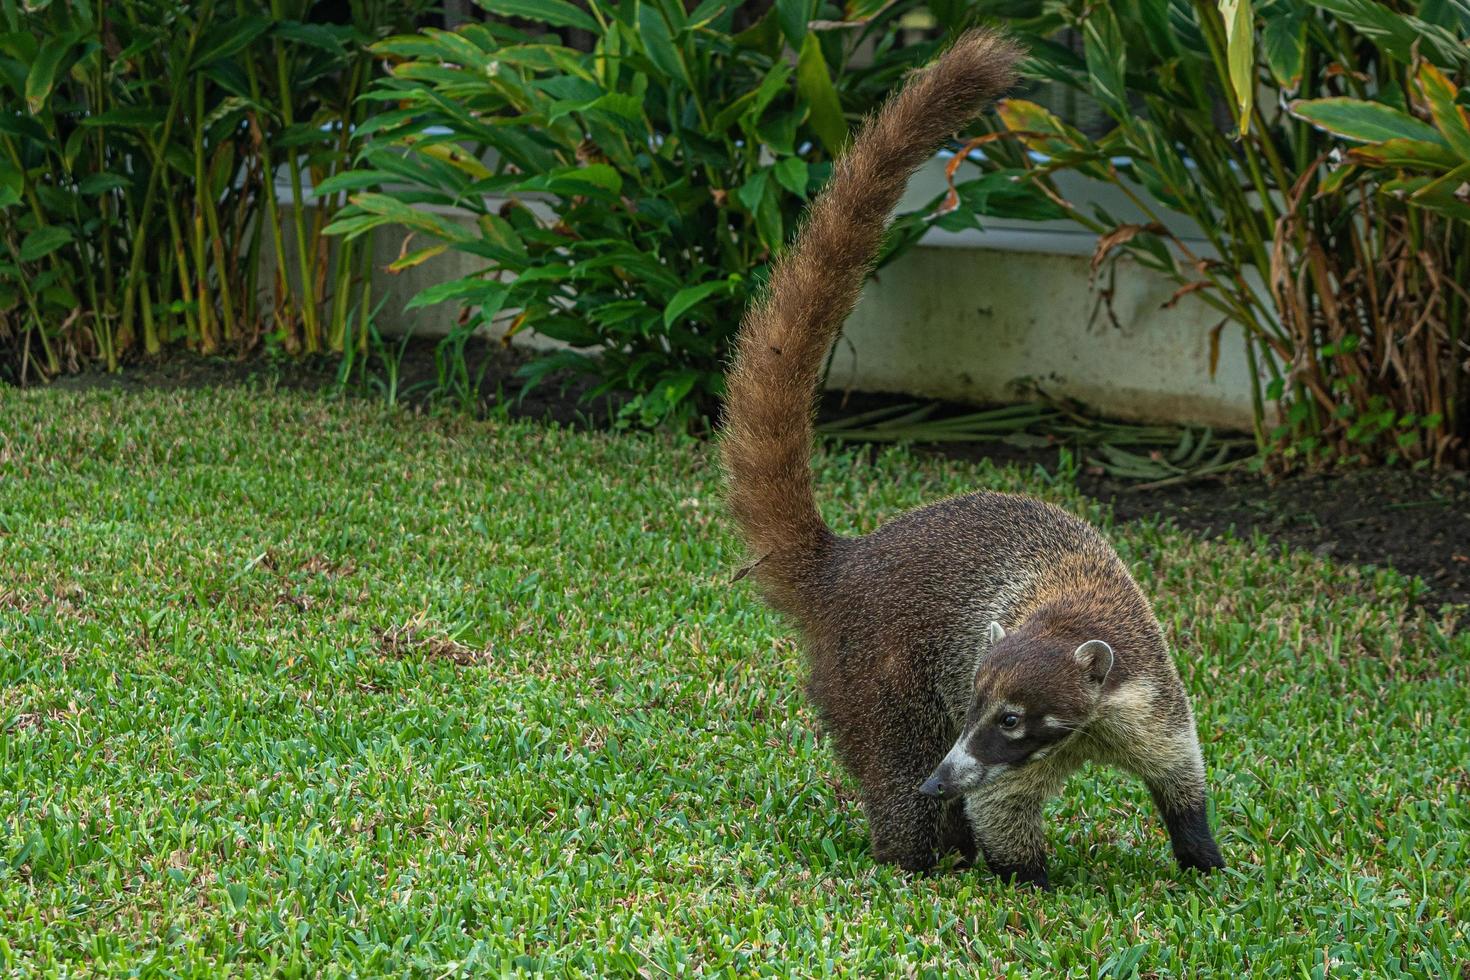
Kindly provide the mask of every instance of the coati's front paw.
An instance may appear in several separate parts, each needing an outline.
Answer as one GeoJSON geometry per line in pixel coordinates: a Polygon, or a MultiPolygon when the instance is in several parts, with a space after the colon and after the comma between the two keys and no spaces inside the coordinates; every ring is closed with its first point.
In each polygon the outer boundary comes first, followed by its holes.
{"type": "Polygon", "coordinates": [[[1051,890],[1047,870],[1044,863],[1009,864],[990,863],[990,868],[1001,880],[1018,887],[1033,887],[1043,890],[1051,890]]]}
{"type": "Polygon", "coordinates": [[[1181,869],[1197,871],[1204,874],[1208,874],[1214,871],[1224,869],[1226,864],[1218,848],[1212,840],[1187,851],[1175,851],[1176,859],[1181,869]]]}

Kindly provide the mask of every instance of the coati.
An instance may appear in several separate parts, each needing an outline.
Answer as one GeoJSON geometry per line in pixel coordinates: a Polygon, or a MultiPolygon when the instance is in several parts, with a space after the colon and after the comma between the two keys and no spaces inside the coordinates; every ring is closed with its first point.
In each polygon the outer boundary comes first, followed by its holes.
{"type": "Polygon", "coordinates": [[[1048,884],[1041,819],[1043,803],[1085,759],[1111,763],[1143,777],[1165,819],[1180,866],[1208,870],[1224,866],[1207,821],[1204,771],[1189,702],[1149,604],[1115,552],[1092,526],[1056,507],[1018,495],[979,491],[906,513],[864,537],[833,534],[815,507],[810,466],[813,407],[822,361],[855,302],[907,180],[923,161],[1011,83],[1018,50],[999,34],[980,30],[964,34],[930,67],[913,75],[858,131],[786,254],[775,262],[767,288],[744,315],[730,366],[721,439],[728,503],[754,562],[751,571],[769,602],[792,619],[802,635],[810,670],[808,690],[832,737],[837,756],[858,782],[876,859],[914,870],[929,869],[946,850],[982,856],[997,874],[1022,883],[1048,884]]]}

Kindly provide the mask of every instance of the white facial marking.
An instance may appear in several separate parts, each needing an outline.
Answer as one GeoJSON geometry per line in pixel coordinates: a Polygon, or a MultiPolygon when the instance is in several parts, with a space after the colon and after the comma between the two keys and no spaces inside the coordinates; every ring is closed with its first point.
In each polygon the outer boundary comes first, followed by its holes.
{"type": "Polygon", "coordinates": [[[985,767],[968,749],[969,732],[963,732],[941,763],[941,767],[949,767],[949,777],[946,781],[948,787],[952,787],[954,792],[963,793],[975,788],[985,778],[985,767]]]}

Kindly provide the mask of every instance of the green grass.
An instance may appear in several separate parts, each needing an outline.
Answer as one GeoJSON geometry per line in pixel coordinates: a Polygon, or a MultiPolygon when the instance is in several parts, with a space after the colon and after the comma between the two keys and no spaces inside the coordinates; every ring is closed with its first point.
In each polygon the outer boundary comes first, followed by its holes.
{"type": "MultiPolygon", "coordinates": [[[[594,974],[898,972],[1108,976],[1462,976],[1470,959],[1467,790],[1470,634],[1451,635],[1452,618],[1410,611],[1411,584],[1391,574],[1343,569],[1255,542],[1205,543],[1161,527],[1117,529],[1119,548],[1155,598],[1198,712],[1228,873],[1203,880],[1180,876],[1142,788],[1112,770],[1084,770],[1051,809],[1053,893],[1013,892],[979,870],[914,878],[871,862],[862,815],[802,699],[800,656],[787,631],[732,574],[741,558],[720,510],[709,447],[690,441],[387,414],[368,406],[244,389],[187,393],[0,391],[0,964],[8,974],[476,975],[534,970],[594,974]]],[[[1067,487],[1012,470],[918,458],[894,449],[872,466],[842,452],[821,461],[824,508],[841,529],[858,530],[935,496],[982,486],[1031,490],[1103,519],[1067,487]]]]}

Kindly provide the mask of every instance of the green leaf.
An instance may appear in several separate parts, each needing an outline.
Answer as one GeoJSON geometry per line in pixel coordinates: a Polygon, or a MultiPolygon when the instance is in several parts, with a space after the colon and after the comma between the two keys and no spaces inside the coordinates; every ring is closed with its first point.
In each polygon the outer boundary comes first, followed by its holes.
{"type": "Polygon", "coordinates": [[[35,261],[48,255],[72,241],[74,236],[68,228],[62,226],[48,225],[37,229],[29,233],[22,242],[19,252],[19,259],[23,262],[35,261]]]}
{"type": "Polygon", "coordinates": [[[1420,0],[1417,11],[1417,16],[1426,22],[1451,31],[1459,31],[1461,35],[1470,34],[1470,0],[1420,0]]]}
{"type": "Polygon", "coordinates": [[[1348,151],[1348,157],[1352,162],[1380,167],[1388,167],[1438,171],[1452,170],[1461,163],[1460,158],[1442,143],[1405,139],[1390,139],[1379,143],[1353,148],[1348,151]]]}
{"type": "Polygon", "coordinates": [[[1283,9],[1279,7],[1269,7],[1263,12],[1264,24],[1261,36],[1261,46],[1263,58],[1274,80],[1288,92],[1295,92],[1300,86],[1304,69],[1306,37],[1306,18],[1293,11],[1283,14],[1272,12],[1283,9]]]}
{"type": "Polygon", "coordinates": [[[314,197],[322,197],[343,191],[357,190],[381,185],[392,180],[392,175],[376,170],[353,170],[337,174],[324,180],[313,188],[312,192],[314,197]]]}
{"type": "Polygon", "coordinates": [[[1457,88],[1436,66],[1425,62],[1420,68],[1417,81],[1429,105],[1431,114],[1439,131],[1452,148],[1465,160],[1470,161],[1470,120],[1464,108],[1457,104],[1457,88]]]}
{"type": "Polygon", "coordinates": [[[505,284],[477,274],[445,283],[440,283],[419,292],[404,306],[406,310],[437,304],[450,300],[471,300],[471,305],[484,305],[486,301],[495,302],[510,288],[505,284]]]}
{"type": "Polygon", "coordinates": [[[780,53],[782,42],[782,32],[777,16],[778,10],[774,5],[752,26],[734,37],[735,44],[739,47],[762,52],[773,58],[780,53]]]}
{"type": "Polygon", "coordinates": [[[81,120],[83,126],[134,128],[146,129],[164,124],[167,110],[162,106],[134,105],[126,105],[116,107],[81,120]]]}
{"type": "Polygon", "coordinates": [[[805,160],[796,156],[785,157],[771,169],[776,179],[783,187],[795,194],[805,198],[809,182],[809,169],[805,160]]]}
{"type": "Polygon", "coordinates": [[[617,194],[622,190],[622,178],[618,171],[608,164],[598,163],[584,166],[561,167],[544,174],[532,176],[506,189],[526,192],[539,190],[564,195],[586,194],[594,188],[617,194]]]}
{"type": "Polygon", "coordinates": [[[620,92],[607,92],[593,98],[581,100],[561,100],[551,106],[547,114],[547,124],[551,125],[572,112],[588,114],[603,111],[633,122],[640,122],[643,117],[643,105],[642,100],[632,95],[620,92]]]}
{"type": "Polygon", "coordinates": [[[814,5],[813,0],[776,0],[775,7],[776,18],[782,33],[792,48],[803,49],[808,33],[808,24],[812,17],[814,5]]]}
{"type": "Polygon", "coordinates": [[[129,186],[129,182],[120,175],[111,173],[95,173],[89,175],[80,182],[78,186],[79,191],[85,195],[97,195],[112,190],[124,188],[129,186]]]}
{"type": "Polygon", "coordinates": [[[684,65],[674,44],[671,31],[661,12],[651,4],[644,2],[639,4],[638,13],[639,36],[645,51],[654,65],[666,78],[681,80],[686,86],[693,87],[687,75],[684,65]]]}
{"type": "Polygon", "coordinates": [[[1126,47],[1116,19],[1110,7],[1101,4],[1094,8],[1083,24],[1084,52],[1092,94],[1114,118],[1121,121],[1130,118],[1125,80],[1126,60],[1126,47]]]}
{"type": "Polygon", "coordinates": [[[729,279],[722,279],[683,288],[670,299],[663,312],[663,323],[666,329],[689,310],[710,296],[722,292],[727,293],[733,288],[733,281],[729,279]]]}
{"type": "Polygon", "coordinates": [[[73,32],[49,38],[41,45],[31,65],[25,81],[25,97],[27,108],[32,115],[40,114],[44,108],[63,63],[71,53],[77,38],[73,32]]]}
{"type": "Polygon", "coordinates": [[[661,380],[655,390],[657,397],[663,406],[670,407],[676,405],[686,397],[693,388],[700,375],[695,370],[686,369],[661,380]]]}
{"type": "Polygon", "coordinates": [[[555,26],[578,28],[593,33],[600,33],[601,29],[595,20],[585,12],[564,0],[475,0],[484,10],[506,17],[515,17],[542,22],[555,26]]]}
{"type": "Polygon", "coordinates": [[[272,32],[275,36],[339,57],[347,54],[342,41],[345,31],[323,24],[292,21],[281,21],[274,24],[272,32]]]}
{"type": "Polygon", "coordinates": [[[1416,48],[1420,55],[1442,65],[1463,65],[1470,61],[1470,51],[1449,31],[1413,16],[1397,12],[1373,0],[1312,0],[1313,6],[1331,13],[1357,30],[1399,61],[1408,64],[1414,59],[1416,48]]]}
{"type": "Polygon", "coordinates": [[[757,211],[766,193],[770,175],[770,170],[760,170],[751,176],[738,190],[736,195],[741,204],[749,211],[753,213],[757,211]]]}
{"type": "Polygon", "coordinates": [[[839,154],[847,141],[848,131],[838,96],[816,35],[808,34],[802,43],[797,66],[797,90],[807,102],[809,110],[808,121],[828,153],[834,156],[839,154]]]}
{"type": "Polygon", "coordinates": [[[192,64],[195,69],[228,59],[248,46],[271,26],[271,20],[260,16],[243,16],[226,21],[211,29],[200,41],[194,53],[192,64]]]}
{"type": "Polygon", "coordinates": [[[1247,135],[1253,108],[1254,92],[1256,83],[1254,65],[1254,21],[1250,0],[1219,0],[1219,8],[1224,22],[1227,44],[1228,74],[1235,97],[1241,137],[1247,135]]]}
{"type": "Polygon", "coordinates": [[[1368,143],[1397,139],[1442,143],[1442,139],[1433,127],[1402,111],[1383,104],[1344,97],[1334,97],[1312,100],[1296,100],[1288,106],[1291,114],[1323,130],[1348,139],[1368,143]]]}

